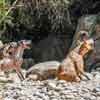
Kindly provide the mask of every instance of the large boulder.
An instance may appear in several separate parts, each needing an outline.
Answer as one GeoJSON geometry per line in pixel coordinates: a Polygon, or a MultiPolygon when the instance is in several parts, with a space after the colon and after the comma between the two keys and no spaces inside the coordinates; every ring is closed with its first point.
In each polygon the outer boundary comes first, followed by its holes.
{"type": "Polygon", "coordinates": [[[92,26],[94,23],[96,19],[97,15],[84,15],[86,16],[82,16],[78,21],[78,23],[75,34],[73,38],[73,42],[71,48],[71,49],[75,47],[77,43],[77,40],[81,39],[80,38],[80,31],[83,30],[88,31],[89,33],[90,29],[91,27],[92,29],[92,26]]]}
{"type": "MultiPolygon", "coordinates": [[[[100,23],[99,23],[96,21],[99,16],[100,18],[100,16],[94,15],[85,15],[87,16],[83,16],[79,19],[77,28],[74,36],[72,45],[70,49],[71,50],[77,45],[78,41],[79,39],[80,41],[80,31],[84,30],[87,31],[89,36],[95,39],[96,38],[100,36],[100,23]]],[[[95,61],[95,59],[96,59],[100,58],[100,40],[99,38],[96,42],[95,40],[95,46],[94,51],[97,51],[95,53],[95,57],[94,59],[93,52],[92,52],[88,55],[85,57],[86,69],[88,71],[92,70],[92,68],[94,68],[96,64],[95,61]],[[93,64],[94,62],[95,64],[93,64]]],[[[99,63],[100,61],[100,60],[98,61],[99,63]]]]}
{"type": "Polygon", "coordinates": [[[63,56],[67,53],[70,46],[71,40],[70,38],[66,38],[66,36],[63,40],[63,38],[60,38],[55,35],[48,35],[48,37],[44,38],[46,39],[40,40],[40,41],[37,45],[35,49],[34,47],[34,57],[36,62],[40,62],[52,60],[56,60],[60,61],[65,57],[63,56]]]}

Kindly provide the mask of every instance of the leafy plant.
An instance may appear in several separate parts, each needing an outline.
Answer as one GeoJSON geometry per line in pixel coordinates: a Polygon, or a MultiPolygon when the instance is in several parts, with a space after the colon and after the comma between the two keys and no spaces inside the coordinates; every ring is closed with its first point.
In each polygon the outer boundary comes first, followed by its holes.
{"type": "Polygon", "coordinates": [[[6,26],[8,25],[13,26],[12,19],[11,15],[9,14],[9,10],[11,6],[10,3],[11,0],[0,0],[0,27],[1,35],[5,30],[6,32],[6,26]]]}

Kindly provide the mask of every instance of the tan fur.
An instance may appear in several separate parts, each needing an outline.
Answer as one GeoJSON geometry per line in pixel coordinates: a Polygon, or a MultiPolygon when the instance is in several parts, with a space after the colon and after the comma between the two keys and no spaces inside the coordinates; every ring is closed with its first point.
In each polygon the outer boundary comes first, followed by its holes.
{"type": "Polygon", "coordinates": [[[85,77],[84,72],[84,62],[83,58],[85,54],[86,54],[92,49],[91,44],[91,43],[86,41],[84,42],[83,42],[79,48],[79,50],[80,51],[76,52],[76,48],[69,53],[65,59],[64,59],[59,67],[58,72],[58,76],[57,74],[58,79],[69,81],[80,81],[81,77],[81,75],[84,75],[85,77]]]}
{"type": "Polygon", "coordinates": [[[80,70],[84,71],[83,70],[84,66],[82,57],[75,52],[71,52],[62,62],[58,70],[58,79],[61,79],[69,81],[80,81],[80,78],[79,80],[78,75],[80,75],[80,74],[77,67],[75,65],[73,61],[73,58],[76,62],[77,65],[77,61],[80,66],[80,70]]]}
{"type": "Polygon", "coordinates": [[[26,78],[33,80],[45,80],[51,78],[55,78],[57,75],[57,71],[59,67],[60,63],[61,62],[55,61],[48,61],[44,62],[36,64],[27,70],[26,74],[26,78]]]}

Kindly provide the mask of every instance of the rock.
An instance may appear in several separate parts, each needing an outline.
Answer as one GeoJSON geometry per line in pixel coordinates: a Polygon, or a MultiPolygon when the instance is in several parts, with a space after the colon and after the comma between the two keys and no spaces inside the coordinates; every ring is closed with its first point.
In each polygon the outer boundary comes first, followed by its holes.
{"type": "Polygon", "coordinates": [[[91,96],[89,93],[85,93],[87,94],[83,94],[83,98],[86,100],[89,100],[91,96]]]}
{"type": "Polygon", "coordinates": [[[86,100],[84,98],[80,98],[80,100],[86,100]]]}
{"type": "MultiPolygon", "coordinates": [[[[60,36],[57,37],[56,35],[49,34],[51,35],[47,35],[49,36],[47,37],[42,40],[40,40],[40,41],[37,45],[35,52],[34,56],[35,54],[35,60],[38,62],[42,62],[47,61],[54,60],[54,59],[59,61],[59,60],[63,59],[65,53],[68,52],[69,47],[71,42],[71,37],[69,40],[68,34],[65,34],[63,39],[62,40],[60,36]]],[[[63,38],[63,35],[62,36],[63,38]]]]}
{"type": "Polygon", "coordinates": [[[54,83],[48,83],[48,86],[52,88],[52,89],[56,89],[56,84],[54,83]]]}
{"type": "MultiPolygon", "coordinates": [[[[87,75],[90,80],[94,79],[93,78],[93,75],[89,73],[86,72],[83,74],[87,75]]],[[[83,75],[82,80],[87,80],[86,77],[85,78],[83,75]]]]}
{"type": "Polygon", "coordinates": [[[100,97],[95,98],[98,100],[100,100],[100,97]]]}
{"type": "Polygon", "coordinates": [[[82,16],[78,21],[78,23],[76,31],[74,36],[72,46],[71,44],[71,49],[75,47],[74,46],[77,44],[77,40],[81,39],[80,38],[80,32],[78,31],[85,30],[89,31],[89,30],[91,26],[91,24],[92,26],[96,18],[96,15],[85,15],[87,16],[82,16]]]}
{"type": "Polygon", "coordinates": [[[96,100],[96,97],[91,95],[90,99],[92,100],[96,100]]]}
{"type": "Polygon", "coordinates": [[[93,89],[93,92],[100,92],[100,86],[97,86],[97,87],[93,89]]]}
{"type": "MultiPolygon", "coordinates": [[[[89,32],[89,36],[91,36],[92,38],[94,38],[94,39],[100,36],[100,30],[99,30],[100,29],[100,25],[96,23],[97,15],[86,15],[86,16],[83,16],[79,20],[78,22],[77,28],[74,36],[73,41],[70,50],[72,50],[77,44],[79,39],[80,40],[80,31],[88,31],[89,32]]],[[[99,60],[100,59],[100,46],[99,46],[100,45],[100,39],[99,39],[95,41],[95,58],[93,57],[93,52],[90,52],[90,54],[85,57],[85,65],[86,65],[85,69],[90,72],[94,69],[96,68],[96,64],[98,68],[100,66],[100,64],[99,64],[99,66],[97,64],[100,63],[100,61],[98,63],[95,63],[95,60],[94,59],[99,60]],[[94,63],[95,63],[95,64],[94,63]]]]}
{"type": "Polygon", "coordinates": [[[69,90],[63,90],[59,92],[61,93],[59,94],[63,95],[67,95],[73,91],[69,90]]]}
{"type": "Polygon", "coordinates": [[[100,80],[100,73],[98,73],[94,75],[94,78],[98,80],[100,80]]]}
{"type": "Polygon", "coordinates": [[[79,83],[74,82],[70,83],[72,82],[68,82],[61,80],[49,80],[39,81],[25,80],[22,82],[18,82],[8,83],[0,87],[0,96],[2,96],[4,100],[99,100],[100,94],[100,81],[96,80],[98,79],[94,79],[92,80],[82,81],[79,83]]]}
{"type": "Polygon", "coordinates": [[[98,93],[97,91],[97,96],[100,96],[100,90],[98,93]]]}
{"type": "Polygon", "coordinates": [[[66,84],[68,83],[64,80],[59,80],[58,83],[61,84],[66,84]]]}
{"type": "Polygon", "coordinates": [[[66,94],[66,99],[73,99],[76,98],[72,95],[74,94],[68,94],[67,96],[66,94]]]}

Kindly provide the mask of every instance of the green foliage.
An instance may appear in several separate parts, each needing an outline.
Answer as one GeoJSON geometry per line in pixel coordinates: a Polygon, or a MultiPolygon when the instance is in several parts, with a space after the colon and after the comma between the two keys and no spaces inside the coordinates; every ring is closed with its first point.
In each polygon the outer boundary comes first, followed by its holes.
{"type": "Polygon", "coordinates": [[[22,34],[26,34],[30,32],[31,33],[35,33],[33,32],[38,33],[40,31],[42,33],[66,33],[64,32],[68,31],[70,24],[71,26],[70,15],[68,9],[71,4],[72,4],[72,0],[32,0],[30,1],[26,1],[26,2],[24,1],[23,3],[24,7],[22,7],[16,10],[16,14],[14,14],[14,18],[16,18],[12,21],[15,23],[16,29],[17,32],[22,34]],[[24,28],[23,32],[22,33],[22,28],[24,28]],[[19,27],[21,27],[21,31],[20,29],[19,27]]]}
{"type": "Polygon", "coordinates": [[[12,26],[12,19],[11,15],[8,14],[7,16],[8,10],[10,6],[10,0],[0,0],[0,31],[4,31],[3,32],[6,30],[6,26],[7,24],[11,26],[12,26]]]}
{"type": "MultiPolygon", "coordinates": [[[[14,40],[14,35],[16,39],[22,37],[28,36],[29,38],[29,34],[33,35],[39,35],[41,31],[41,35],[43,33],[66,33],[66,31],[69,32],[70,28],[72,28],[71,24],[70,15],[68,10],[69,6],[73,3],[74,0],[19,0],[19,5],[24,5],[21,7],[17,7],[17,8],[12,10],[7,16],[7,13],[8,9],[9,9],[15,0],[0,0],[1,3],[0,4],[1,5],[0,8],[0,31],[2,31],[2,33],[10,32],[9,33],[10,38],[11,37],[12,37],[10,33],[14,33],[13,38],[14,40]],[[34,34],[35,33],[37,34],[34,34]]],[[[7,36],[8,36],[8,35],[4,35],[7,36]]]]}

